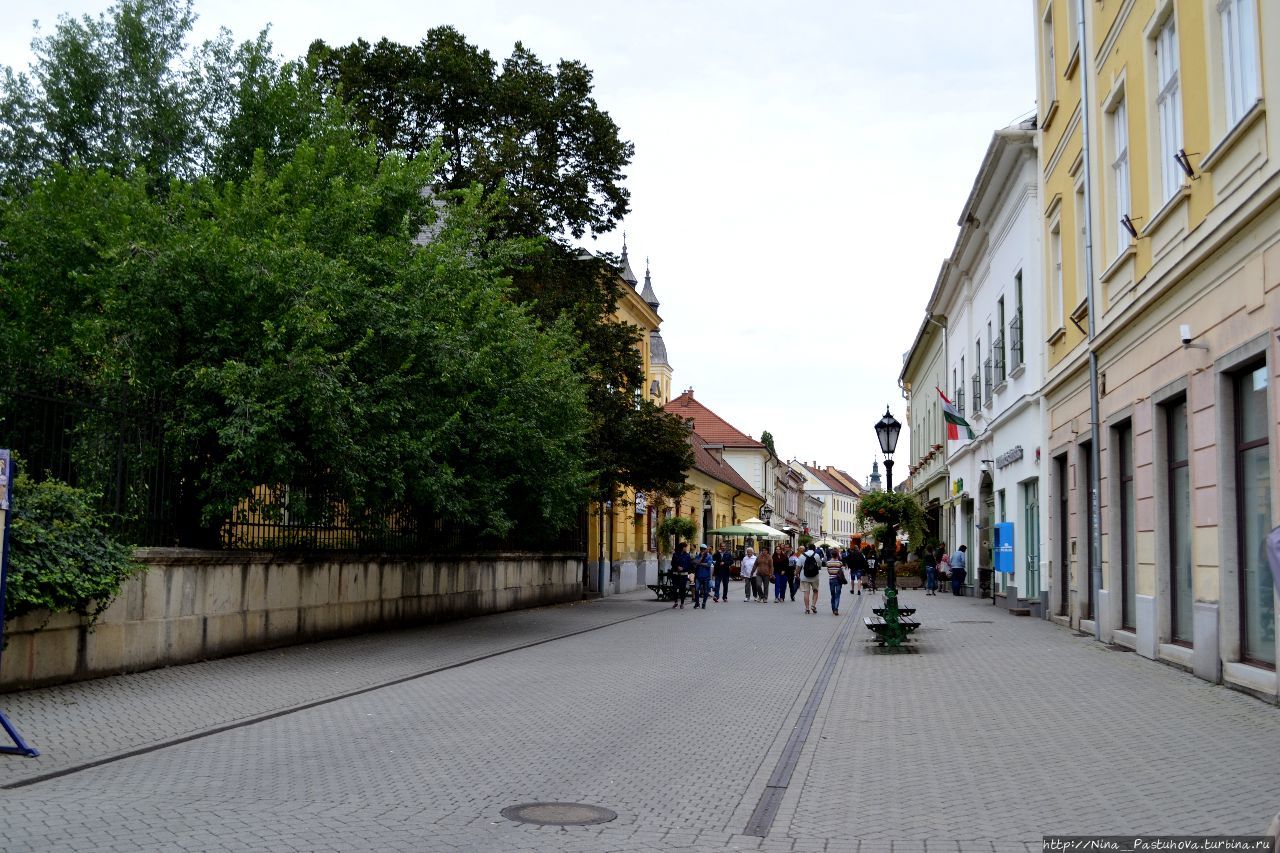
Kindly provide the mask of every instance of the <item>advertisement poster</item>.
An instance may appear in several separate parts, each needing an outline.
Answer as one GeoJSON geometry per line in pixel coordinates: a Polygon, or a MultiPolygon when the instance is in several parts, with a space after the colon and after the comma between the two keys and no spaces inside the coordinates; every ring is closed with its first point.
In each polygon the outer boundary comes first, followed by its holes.
{"type": "Polygon", "coordinates": [[[1014,524],[1010,522],[995,523],[995,542],[994,549],[995,571],[1003,573],[1014,574],[1014,524]]]}

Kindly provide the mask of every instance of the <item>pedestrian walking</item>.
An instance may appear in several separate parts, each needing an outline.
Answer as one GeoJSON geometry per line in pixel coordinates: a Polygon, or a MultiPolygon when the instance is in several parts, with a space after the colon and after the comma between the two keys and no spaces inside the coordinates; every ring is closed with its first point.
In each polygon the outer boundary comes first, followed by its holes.
{"type": "Polygon", "coordinates": [[[701,544],[699,555],[694,561],[695,586],[694,591],[694,609],[701,608],[705,610],[710,593],[710,589],[713,567],[713,563],[707,544],[701,544]]]}
{"type": "Polygon", "coordinates": [[[794,602],[799,585],[799,581],[803,565],[803,549],[790,553],[788,560],[788,587],[790,595],[790,600],[794,602]]]}
{"type": "Polygon", "coordinates": [[[788,580],[787,574],[789,565],[788,553],[790,546],[778,546],[773,553],[773,578],[774,582],[773,597],[774,603],[783,602],[788,580]]]}
{"type": "Polygon", "coordinates": [[[673,609],[677,607],[683,609],[684,603],[687,593],[689,576],[693,568],[692,558],[686,549],[686,543],[679,542],[672,557],[670,568],[670,577],[673,587],[673,609]]]}
{"type": "Polygon", "coordinates": [[[845,574],[843,558],[838,548],[834,548],[830,551],[826,567],[829,580],[831,610],[834,615],[839,615],[839,607],[843,586],[847,584],[848,580],[845,574]]]}
{"type": "Polygon", "coordinates": [[[815,613],[819,594],[818,585],[821,568],[817,553],[811,548],[805,551],[800,576],[800,584],[806,614],[815,613]]]}
{"type": "Polygon", "coordinates": [[[735,556],[732,550],[728,548],[722,539],[717,545],[717,549],[713,557],[713,578],[714,582],[713,595],[713,600],[717,602],[727,602],[731,570],[735,560],[735,556]]]}
{"type": "Polygon", "coordinates": [[[755,586],[756,599],[758,603],[768,603],[769,591],[773,581],[773,557],[770,544],[762,544],[756,567],[755,586]]]}
{"type": "Polygon", "coordinates": [[[924,568],[926,595],[935,595],[937,586],[936,555],[933,547],[924,547],[921,552],[921,558],[924,568]]]}
{"type": "Polygon", "coordinates": [[[866,574],[871,592],[877,592],[878,588],[877,584],[878,558],[874,546],[869,544],[864,547],[863,553],[867,563],[867,570],[866,574]]]}
{"type": "Polygon", "coordinates": [[[749,603],[752,599],[755,586],[754,575],[755,577],[757,558],[755,554],[753,548],[747,547],[741,562],[741,576],[744,582],[744,601],[749,603]]]}
{"type": "Polygon", "coordinates": [[[963,585],[967,569],[967,546],[962,544],[951,558],[950,565],[951,586],[953,595],[964,596],[963,585]]]}
{"type": "Polygon", "coordinates": [[[864,575],[868,572],[868,562],[861,548],[856,546],[849,548],[848,557],[848,566],[852,581],[855,587],[857,595],[861,595],[864,575]]]}

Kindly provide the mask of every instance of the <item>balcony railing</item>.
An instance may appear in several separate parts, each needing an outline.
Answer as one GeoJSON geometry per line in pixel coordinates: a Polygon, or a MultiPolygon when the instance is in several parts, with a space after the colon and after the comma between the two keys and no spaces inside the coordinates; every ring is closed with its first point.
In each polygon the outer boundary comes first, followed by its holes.
{"type": "Polygon", "coordinates": [[[958,414],[962,417],[965,415],[965,391],[963,385],[961,385],[956,390],[956,400],[955,402],[958,414]]]}
{"type": "Polygon", "coordinates": [[[1009,328],[1011,342],[1010,351],[1012,368],[1016,368],[1024,363],[1023,326],[1022,313],[1020,309],[1011,320],[1009,328]]]}
{"type": "Polygon", "coordinates": [[[984,383],[984,391],[983,398],[985,406],[992,403],[993,382],[993,364],[991,356],[988,356],[983,365],[984,383]]]}
{"type": "Polygon", "coordinates": [[[995,367],[995,380],[996,384],[1003,384],[1006,380],[1006,357],[1003,334],[996,338],[994,345],[995,367]]]}

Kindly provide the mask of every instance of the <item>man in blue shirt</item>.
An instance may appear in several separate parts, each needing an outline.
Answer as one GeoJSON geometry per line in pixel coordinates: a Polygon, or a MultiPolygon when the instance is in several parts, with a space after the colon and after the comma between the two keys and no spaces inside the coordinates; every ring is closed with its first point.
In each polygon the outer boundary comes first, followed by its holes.
{"type": "Polygon", "coordinates": [[[733,552],[722,540],[713,556],[713,576],[714,580],[713,601],[719,602],[727,600],[730,576],[732,567],[735,561],[735,556],[733,552]]]}
{"type": "Polygon", "coordinates": [[[702,544],[698,555],[694,560],[695,581],[694,602],[694,609],[701,607],[705,610],[710,592],[711,577],[713,565],[707,544],[702,544]]]}
{"type": "Polygon", "coordinates": [[[955,553],[951,560],[951,583],[953,595],[959,596],[963,596],[963,584],[966,573],[966,559],[967,546],[962,544],[955,553]]]}

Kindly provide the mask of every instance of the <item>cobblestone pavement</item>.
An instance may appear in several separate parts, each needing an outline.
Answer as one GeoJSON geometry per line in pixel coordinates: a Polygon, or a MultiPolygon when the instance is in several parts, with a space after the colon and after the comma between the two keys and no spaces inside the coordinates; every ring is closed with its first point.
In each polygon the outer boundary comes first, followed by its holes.
{"type": "MultiPolygon", "coordinates": [[[[847,599],[843,617],[803,615],[798,604],[743,604],[736,596],[708,610],[673,611],[637,596],[522,614],[531,637],[548,638],[595,619],[619,624],[536,645],[24,787],[0,792],[3,850],[592,851],[704,850],[855,851],[1031,851],[1045,832],[1261,833],[1280,806],[1280,710],[1037,620],[1013,617],[982,602],[907,593],[925,627],[915,654],[878,654],[861,625],[840,633],[870,597],[847,599]],[[617,811],[617,820],[595,826],[562,828],[516,824],[500,816],[506,806],[535,801],[589,802],[617,811]],[[796,765],[767,837],[743,834],[774,770],[790,756],[796,765]],[[783,750],[817,684],[821,698],[797,757],[783,750]],[[835,663],[824,689],[820,678],[829,659],[835,663]]],[[[325,656],[337,684],[400,656],[424,655],[459,625],[364,638],[325,656]]],[[[205,701],[220,686],[235,703],[249,693],[222,664],[187,666],[205,701]]],[[[184,680],[133,708],[141,717],[173,715],[170,705],[199,706],[184,695],[184,680]]],[[[19,720],[30,734],[60,693],[50,689],[24,709],[19,720]]],[[[65,706],[60,725],[72,730],[76,706],[65,706]]],[[[93,739],[67,737],[68,753],[93,739]]],[[[293,678],[287,664],[275,676],[293,678]]]]}

